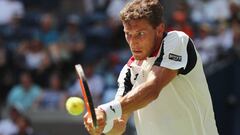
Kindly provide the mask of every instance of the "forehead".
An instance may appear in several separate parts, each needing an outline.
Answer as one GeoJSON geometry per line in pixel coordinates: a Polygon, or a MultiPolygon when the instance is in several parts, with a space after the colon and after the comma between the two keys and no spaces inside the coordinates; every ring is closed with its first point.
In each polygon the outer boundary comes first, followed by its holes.
{"type": "Polygon", "coordinates": [[[148,21],[144,19],[139,19],[137,20],[132,20],[125,22],[123,22],[124,31],[126,32],[127,31],[135,31],[148,29],[152,29],[152,27],[148,21]]]}

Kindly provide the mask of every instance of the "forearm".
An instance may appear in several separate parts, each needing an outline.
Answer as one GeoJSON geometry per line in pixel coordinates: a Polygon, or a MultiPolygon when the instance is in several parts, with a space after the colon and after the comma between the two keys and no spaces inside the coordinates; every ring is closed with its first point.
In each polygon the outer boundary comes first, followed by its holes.
{"type": "Polygon", "coordinates": [[[159,94],[161,89],[158,85],[154,84],[154,80],[150,80],[140,85],[134,89],[132,90],[121,99],[120,101],[122,109],[122,114],[124,114],[129,113],[144,107],[151,102],[157,98],[159,94]]]}
{"type": "Polygon", "coordinates": [[[150,77],[143,83],[137,87],[133,89],[127,94],[122,98],[121,97],[120,102],[122,109],[122,114],[130,113],[134,111],[144,107],[150,103],[158,97],[160,92],[164,86],[166,86],[177,74],[177,70],[170,70],[165,68],[161,68],[153,67],[152,71],[149,74],[150,77]]]}
{"type": "Polygon", "coordinates": [[[153,67],[151,73],[150,71],[149,76],[147,80],[135,88],[130,91],[124,96],[120,99],[118,100],[114,100],[108,103],[98,106],[101,108],[105,111],[107,120],[110,121],[121,117],[121,115],[129,114],[139,109],[144,107],[150,103],[158,97],[160,92],[164,86],[166,86],[177,74],[177,70],[170,70],[165,68],[153,67]]]}

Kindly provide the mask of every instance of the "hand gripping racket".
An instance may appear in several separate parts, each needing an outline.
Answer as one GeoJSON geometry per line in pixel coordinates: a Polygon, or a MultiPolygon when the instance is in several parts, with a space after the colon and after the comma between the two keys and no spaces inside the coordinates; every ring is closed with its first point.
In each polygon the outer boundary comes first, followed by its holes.
{"type": "Polygon", "coordinates": [[[75,65],[75,68],[79,77],[79,81],[82,93],[82,95],[84,99],[85,105],[87,109],[87,111],[90,115],[92,117],[93,125],[96,129],[97,125],[97,123],[96,114],[94,108],[94,106],[92,98],[87,82],[82,66],[80,64],[76,64],[78,65],[75,65]]]}

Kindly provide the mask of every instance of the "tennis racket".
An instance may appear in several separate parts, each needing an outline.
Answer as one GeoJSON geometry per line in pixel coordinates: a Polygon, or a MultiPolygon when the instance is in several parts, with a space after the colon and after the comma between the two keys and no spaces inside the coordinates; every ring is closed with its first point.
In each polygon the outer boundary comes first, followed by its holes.
{"type": "Polygon", "coordinates": [[[93,126],[96,128],[97,127],[97,123],[96,114],[94,108],[94,106],[92,98],[87,82],[82,66],[80,64],[76,64],[78,65],[75,65],[75,68],[77,72],[79,78],[80,88],[81,86],[82,95],[85,103],[86,109],[87,107],[87,112],[89,113],[91,117],[93,122],[93,126]]]}

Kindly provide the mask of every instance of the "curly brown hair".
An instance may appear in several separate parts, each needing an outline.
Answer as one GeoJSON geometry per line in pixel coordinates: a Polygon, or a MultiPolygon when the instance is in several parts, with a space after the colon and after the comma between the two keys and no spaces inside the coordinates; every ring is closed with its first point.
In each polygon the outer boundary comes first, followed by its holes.
{"type": "Polygon", "coordinates": [[[120,17],[123,22],[126,22],[132,20],[143,19],[147,19],[152,26],[155,27],[159,25],[159,24],[163,22],[163,8],[160,2],[160,0],[133,0],[127,4],[120,12],[120,17]]]}

